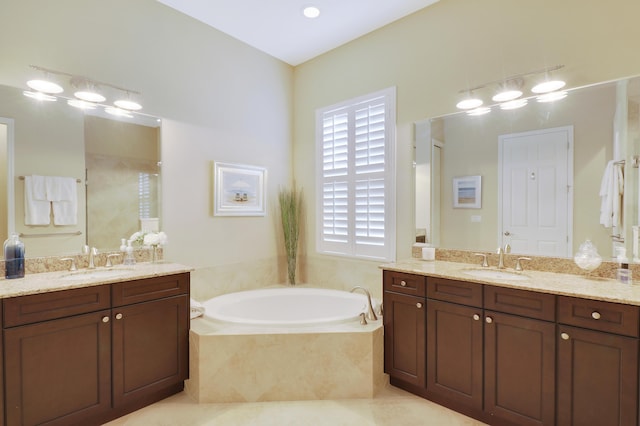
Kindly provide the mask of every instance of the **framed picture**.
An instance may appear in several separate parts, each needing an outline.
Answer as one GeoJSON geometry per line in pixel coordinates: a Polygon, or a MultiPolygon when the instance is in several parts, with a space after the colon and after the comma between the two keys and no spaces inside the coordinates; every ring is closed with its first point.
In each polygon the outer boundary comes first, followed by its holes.
{"type": "Polygon", "coordinates": [[[218,162],[214,162],[213,186],[214,190],[214,216],[264,216],[266,212],[266,196],[265,192],[267,172],[265,168],[253,166],[218,162]]]}
{"type": "Polygon", "coordinates": [[[482,190],[481,183],[481,176],[466,176],[460,177],[453,178],[453,208],[474,208],[478,209],[481,208],[481,194],[482,190]]]}

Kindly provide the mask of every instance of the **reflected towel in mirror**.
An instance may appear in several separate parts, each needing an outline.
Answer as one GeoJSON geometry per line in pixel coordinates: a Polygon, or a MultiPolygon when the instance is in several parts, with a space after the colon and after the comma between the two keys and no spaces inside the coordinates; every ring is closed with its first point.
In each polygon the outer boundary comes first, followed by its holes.
{"type": "Polygon", "coordinates": [[[600,194],[601,200],[600,219],[600,223],[607,228],[621,226],[621,216],[622,200],[624,192],[624,180],[622,164],[613,160],[608,162],[601,182],[600,194]]]}

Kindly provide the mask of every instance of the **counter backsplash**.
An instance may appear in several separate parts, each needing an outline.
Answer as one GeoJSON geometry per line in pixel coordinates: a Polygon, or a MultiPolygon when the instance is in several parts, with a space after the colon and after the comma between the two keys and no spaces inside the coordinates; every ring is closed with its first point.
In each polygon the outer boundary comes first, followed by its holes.
{"type": "MultiPolygon", "coordinates": [[[[40,257],[36,258],[25,258],[25,274],[30,274],[70,270],[70,261],[62,259],[71,257],[75,259],[77,269],[84,269],[88,267],[89,262],[88,255],[78,254],[74,255],[40,257]]],[[[111,263],[115,266],[123,263],[124,255],[121,251],[99,252],[95,257],[95,263],[97,267],[104,267],[106,263],[108,255],[117,254],[121,256],[116,257],[112,257],[111,263]]],[[[151,249],[141,248],[136,248],[133,252],[136,262],[149,262],[152,257],[151,249]]],[[[0,262],[0,279],[5,277],[5,263],[3,259],[0,262]]],[[[157,250],[158,260],[163,259],[163,250],[160,246],[157,250]]]]}
{"type": "MultiPolygon", "coordinates": [[[[585,272],[574,263],[573,259],[537,256],[525,256],[531,258],[531,260],[522,260],[522,266],[524,270],[531,270],[579,275],[585,275],[585,272]]],[[[436,260],[447,261],[480,265],[482,259],[475,253],[482,253],[487,254],[487,258],[490,266],[497,266],[499,257],[498,254],[491,252],[483,252],[447,249],[441,249],[437,248],[435,256],[436,260]]],[[[591,276],[606,278],[615,279],[618,266],[618,262],[603,261],[601,265],[591,273],[591,276]]],[[[504,254],[504,260],[505,266],[510,269],[514,267],[518,258],[524,256],[520,255],[504,254]]],[[[640,264],[629,264],[629,268],[632,272],[633,277],[640,280],[640,264]]],[[[422,256],[422,245],[414,245],[412,248],[412,257],[420,259],[422,256]]]]}

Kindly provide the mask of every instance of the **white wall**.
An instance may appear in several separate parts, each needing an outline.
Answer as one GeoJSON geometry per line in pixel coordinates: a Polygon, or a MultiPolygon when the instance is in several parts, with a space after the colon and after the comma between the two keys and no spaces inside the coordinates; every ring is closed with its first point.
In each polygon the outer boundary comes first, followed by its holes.
{"type": "MultiPolygon", "coordinates": [[[[294,174],[297,182],[305,188],[307,200],[314,200],[314,112],[318,108],[394,85],[398,89],[397,104],[398,133],[397,144],[397,258],[410,257],[414,231],[414,190],[412,160],[412,122],[452,112],[460,90],[508,76],[558,64],[566,65],[560,74],[573,87],[640,73],[640,57],[637,53],[637,42],[640,38],[640,26],[636,23],[640,12],[640,2],[613,0],[605,3],[574,0],[513,1],[509,0],[442,0],[431,6],[295,68],[294,79],[294,174]]],[[[310,230],[306,243],[308,280],[314,281],[325,273],[324,265],[329,264],[343,273],[336,274],[344,286],[362,282],[380,287],[380,279],[374,284],[371,277],[379,276],[376,262],[358,262],[359,268],[338,258],[315,255],[315,234],[310,230]]],[[[307,222],[312,227],[316,219],[313,208],[308,208],[307,222]]]]}
{"type": "Polygon", "coordinates": [[[33,76],[28,66],[32,64],[88,77],[141,92],[144,112],[163,117],[162,142],[163,227],[170,239],[165,252],[167,258],[198,268],[192,276],[194,297],[203,298],[228,286],[233,271],[256,271],[243,277],[251,286],[284,279],[284,272],[280,273],[273,211],[278,187],[291,183],[292,70],[290,66],[153,0],[63,0],[52,2],[45,0],[5,0],[2,9],[4,18],[0,30],[0,83],[23,88],[26,80],[33,76]],[[268,215],[256,218],[218,218],[211,215],[211,164],[214,160],[258,165],[268,168],[268,215]]]}

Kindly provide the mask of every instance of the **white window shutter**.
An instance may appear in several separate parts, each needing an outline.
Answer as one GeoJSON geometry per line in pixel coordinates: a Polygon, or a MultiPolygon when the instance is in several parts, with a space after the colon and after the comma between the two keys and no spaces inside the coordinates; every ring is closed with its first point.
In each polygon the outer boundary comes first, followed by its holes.
{"type": "Polygon", "coordinates": [[[319,110],[317,114],[318,176],[318,198],[317,247],[319,252],[323,253],[393,261],[395,254],[395,198],[394,194],[395,172],[395,89],[391,88],[375,94],[319,110]]]}

